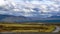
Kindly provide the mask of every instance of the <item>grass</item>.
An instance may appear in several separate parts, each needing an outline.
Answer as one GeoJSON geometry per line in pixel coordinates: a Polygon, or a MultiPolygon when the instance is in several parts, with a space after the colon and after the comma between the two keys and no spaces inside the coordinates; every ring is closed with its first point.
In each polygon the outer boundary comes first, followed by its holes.
{"type": "Polygon", "coordinates": [[[0,27],[0,32],[52,32],[55,28],[55,26],[53,25],[48,25],[42,24],[44,25],[40,24],[32,24],[28,23],[24,24],[6,24],[8,23],[2,24],[1,22],[0,27]]]}

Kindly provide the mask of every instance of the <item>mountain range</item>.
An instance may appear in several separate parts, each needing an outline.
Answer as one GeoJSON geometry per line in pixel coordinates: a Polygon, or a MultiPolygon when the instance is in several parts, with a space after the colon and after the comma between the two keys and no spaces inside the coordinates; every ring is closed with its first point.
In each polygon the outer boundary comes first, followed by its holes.
{"type": "Polygon", "coordinates": [[[50,23],[51,22],[52,23],[56,22],[60,22],[60,16],[53,16],[49,18],[37,18],[33,17],[31,18],[29,17],[19,16],[7,15],[1,15],[0,13],[0,22],[7,22],[11,23],[18,22],[16,23],[27,22],[43,22],[41,23],[45,22],[46,24],[46,22],[50,23]]]}

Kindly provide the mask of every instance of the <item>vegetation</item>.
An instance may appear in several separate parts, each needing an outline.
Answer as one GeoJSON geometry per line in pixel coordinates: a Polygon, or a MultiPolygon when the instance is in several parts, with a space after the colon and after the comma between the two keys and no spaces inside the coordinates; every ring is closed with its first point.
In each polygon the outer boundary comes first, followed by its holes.
{"type": "Polygon", "coordinates": [[[53,32],[51,31],[55,30],[55,26],[53,25],[49,25],[47,24],[48,25],[44,24],[30,24],[30,23],[18,24],[14,23],[16,24],[10,24],[6,23],[4,24],[0,23],[0,32],[53,32]]]}

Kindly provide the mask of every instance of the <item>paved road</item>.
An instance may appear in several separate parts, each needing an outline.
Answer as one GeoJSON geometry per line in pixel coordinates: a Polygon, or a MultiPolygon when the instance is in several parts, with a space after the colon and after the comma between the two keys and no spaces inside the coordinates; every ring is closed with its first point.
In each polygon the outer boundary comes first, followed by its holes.
{"type": "Polygon", "coordinates": [[[59,32],[60,31],[60,27],[58,26],[56,26],[56,30],[52,31],[55,32],[59,32]]]}

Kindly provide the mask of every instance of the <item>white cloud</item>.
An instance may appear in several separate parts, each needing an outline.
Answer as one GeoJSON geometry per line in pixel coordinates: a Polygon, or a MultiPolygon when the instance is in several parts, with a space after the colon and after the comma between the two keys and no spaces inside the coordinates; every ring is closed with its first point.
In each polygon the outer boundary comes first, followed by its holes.
{"type": "Polygon", "coordinates": [[[1,6],[5,5],[5,1],[4,0],[0,0],[0,6],[1,6]]]}
{"type": "MultiPolygon", "coordinates": [[[[43,13],[49,13],[49,12],[52,13],[54,11],[54,12],[57,12],[58,14],[59,10],[60,10],[59,6],[60,7],[60,4],[57,4],[57,0],[55,1],[54,0],[50,1],[50,0],[47,1],[47,0],[41,0],[41,1],[38,1],[38,0],[32,0],[27,2],[27,0],[26,1],[20,0],[17,1],[17,0],[6,0],[5,2],[4,0],[0,0],[0,7],[3,6],[4,9],[8,10],[8,11],[4,11],[4,10],[0,11],[0,14],[5,14],[6,13],[10,15],[11,14],[11,15],[18,15],[18,16],[21,16],[22,15],[23,16],[29,17],[30,16],[30,17],[33,17],[34,15],[35,14],[35,17],[36,15],[44,15],[43,13]],[[33,10],[34,8],[38,8],[39,9],[39,11],[33,10]],[[2,11],[4,11],[3,13],[2,11]],[[21,15],[19,15],[20,13],[21,15]],[[34,13],[32,14],[32,13],[34,13]],[[40,13],[39,12],[40,12],[40,13]],[[36,13],[36,14],[35,13],[36,13]],[[42,14],[41,14],[42,13],[42,14]]],[[[51,16],[51,14],[49,14],[47,15],[49,17],[51,16]]],[[[46,15],[46,14],[45,14],[46,15]]],[[[53,14],[52,15],[53,15],[53,14]]]]}
{"type": "Polygon", "coordinates": [[[13,11],[21,11],[18,9],[13,9],[13,11]]]}

